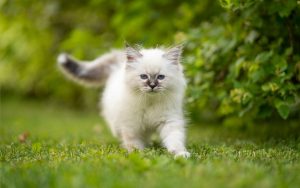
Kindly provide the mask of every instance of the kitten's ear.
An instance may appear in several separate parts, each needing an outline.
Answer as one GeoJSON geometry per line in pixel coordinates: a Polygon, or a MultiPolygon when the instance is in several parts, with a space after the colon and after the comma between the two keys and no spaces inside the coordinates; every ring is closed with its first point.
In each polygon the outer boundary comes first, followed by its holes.
{"type": "Polygon", "coordinates": [[[139,51],[139,50],[133,47],[132,47],[127,43],[125,43],[125,50],[128,64],[129,63],[136,62],[138,58],[142,57],[142,55],[139,51]]]}
{"type": "Polygon", "coordinates": [[[180,63],[181,56],[183,49],[183,44],[181,44],[176,46],[175,46],[168,49],[167,49],[165,54],[163,54],[163,57],[167,59],[172,62],[172,63],[176,65],[180,63]]]}

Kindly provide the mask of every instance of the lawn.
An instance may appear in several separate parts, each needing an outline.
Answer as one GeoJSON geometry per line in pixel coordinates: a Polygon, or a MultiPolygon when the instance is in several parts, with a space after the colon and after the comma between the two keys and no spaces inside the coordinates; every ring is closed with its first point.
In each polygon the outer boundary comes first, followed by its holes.
{"type": "Polygon", "coordinates": [[[234,128],[203,124],[189,126],[188,147],[192,154],[190,159],[175,159],[156,143],[148,149],[142,152],[136,152],[129,154],[119,147],[118,141],[111,136],[103,121],[96,110],[81,111],[46,102],[41,102],[1,99],[0,144],[0,187],[114,187],[244,187],[300,187],[300,129],[297,122],[291,123],[278,123],[259,124],[254,127],[234,128]]]}

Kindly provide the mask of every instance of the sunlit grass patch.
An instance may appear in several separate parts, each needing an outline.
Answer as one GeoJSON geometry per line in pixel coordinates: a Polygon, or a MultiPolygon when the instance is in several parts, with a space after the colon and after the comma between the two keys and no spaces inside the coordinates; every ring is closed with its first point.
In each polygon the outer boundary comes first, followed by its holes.
{"type": "Polygon", "coordinates": [[[189,131],[188,148],[192,154],[191,159],[180,159],[176,160],[161,147],[157,143],[141,152],[136,151],[130,154],[119,147],[118,141],[111,136],[103,121],[98,115],[98,111],[83,111],[73,110],[55,105],[20,101],[3,101],[1,105],[0,144],[0,187],[7,187],[254,187],[297,187],[300,183],[300,150],[299,127],[285,127],[269,128],[264,125],[244,130],[215,126],[191,125],[189,131]],[[24,140],[20,139],[20,135],[28,133],[24,140]]]}

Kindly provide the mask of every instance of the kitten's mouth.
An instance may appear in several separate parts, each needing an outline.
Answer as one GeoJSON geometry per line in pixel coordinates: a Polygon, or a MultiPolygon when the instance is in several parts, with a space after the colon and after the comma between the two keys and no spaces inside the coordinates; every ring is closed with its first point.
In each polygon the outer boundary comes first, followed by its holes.
{"type": "Polygon", "coordinates": [[[162,92],[163,91],[162,88],[143,88],[141,91],[145,93],[153,94],[162,92]]]}
{"type": "Polygon", "coordinates": [[[157,93],[159,91],[157,90],[152,89],[148,92],[153,93],[157,93]]]}
{"type": "Polygon", "coordinates": [[[158,88],[153,88],[155,89],[149,89],[147,92],[152,94],[161,92],[162,91],[158,88]]]}

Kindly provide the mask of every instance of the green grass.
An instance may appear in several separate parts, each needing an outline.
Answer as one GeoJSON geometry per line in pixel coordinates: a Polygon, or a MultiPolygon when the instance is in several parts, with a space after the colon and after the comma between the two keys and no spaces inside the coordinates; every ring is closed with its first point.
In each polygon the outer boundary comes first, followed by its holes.
{"type": "Polygon", "coordinates": [[[267,125],[263,124],[241,129],[226,128],[213,125],[194,125],[189,127],[188,147],[192,154],[191,158],[187,160],[181,159],[174,160],[165,150],[156,144],[143,152],[136,152],[129,154],[119,147],[119,143],[110,134],[103,121],[98,115],[98,111],[77,111],[64,107],[47,103],[27,102],[16,100],[1,100],[0,144],[0,187],[114,187],[246,187],[300,187],[300,129],[296,122],[284,125],[267,125]],[[26,132],[30,134],[24,143],[20,142],[18,136],[26,132]]]}

